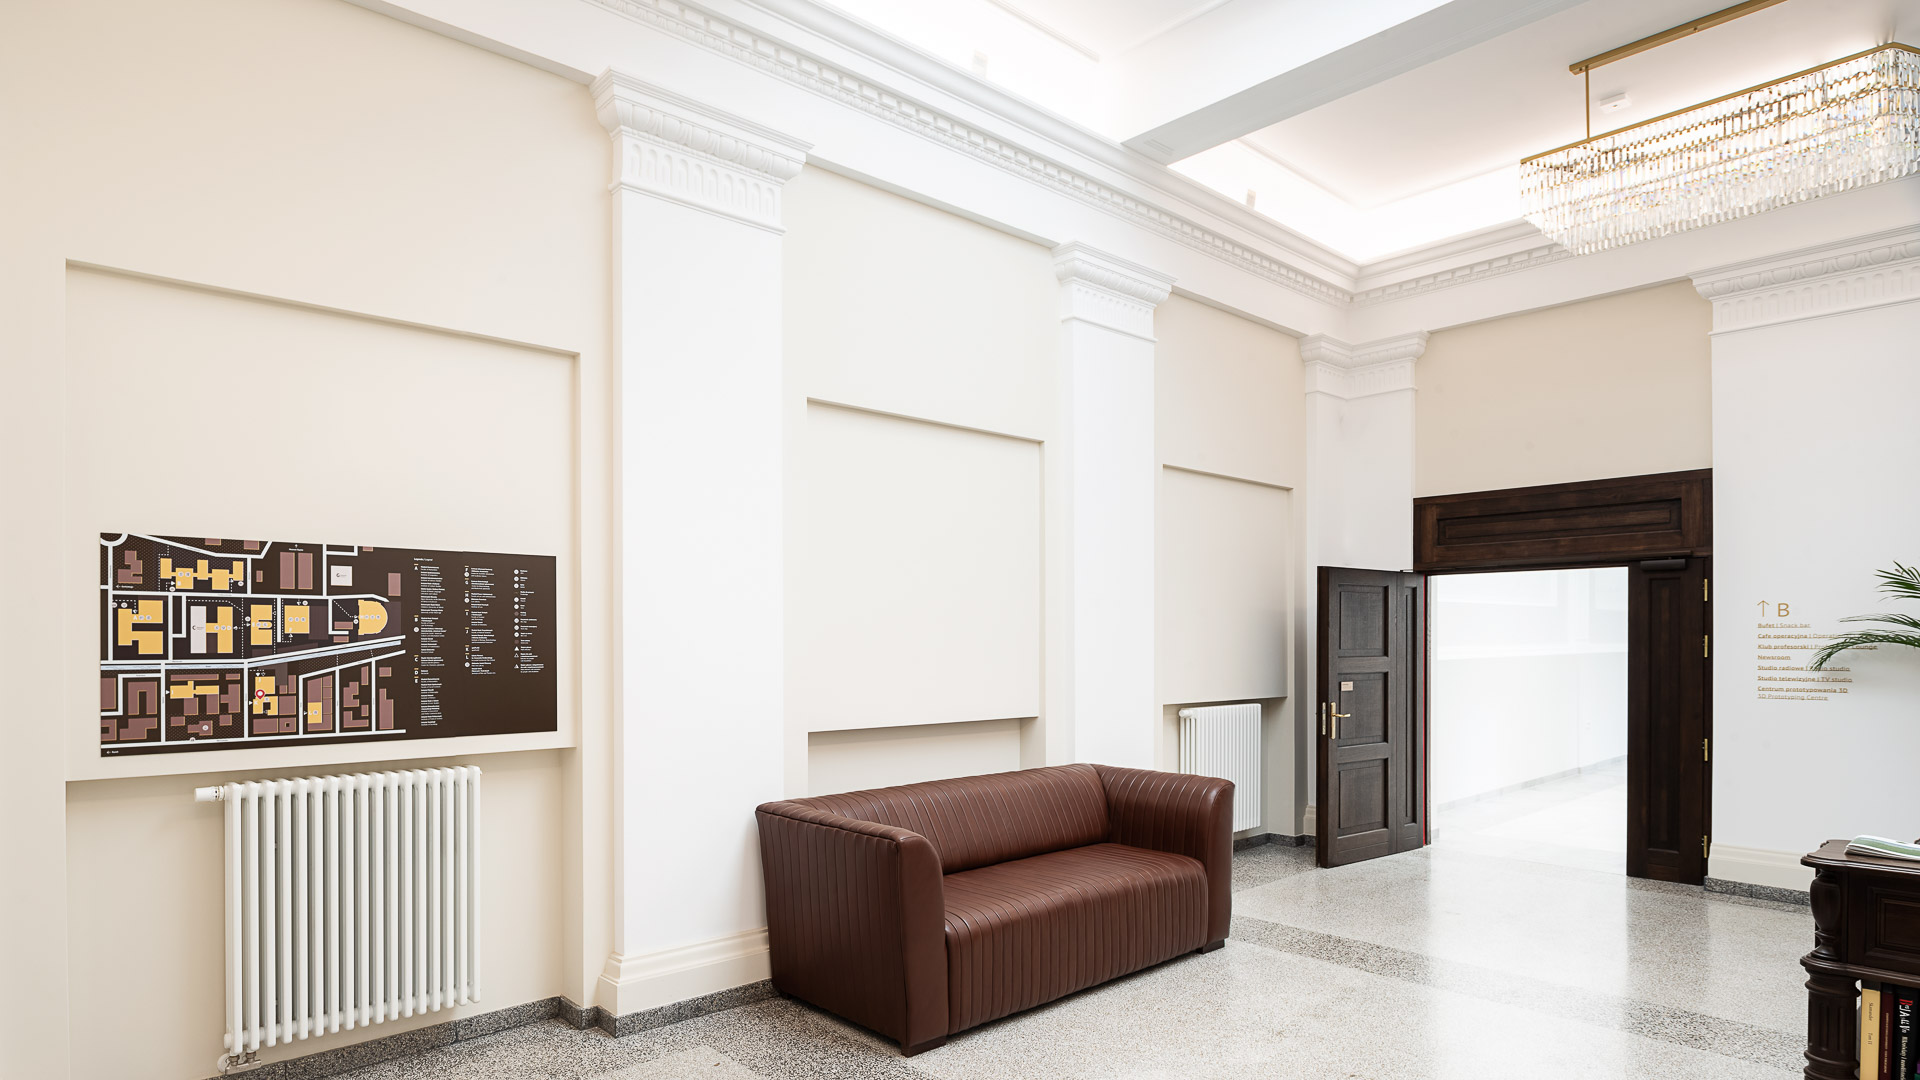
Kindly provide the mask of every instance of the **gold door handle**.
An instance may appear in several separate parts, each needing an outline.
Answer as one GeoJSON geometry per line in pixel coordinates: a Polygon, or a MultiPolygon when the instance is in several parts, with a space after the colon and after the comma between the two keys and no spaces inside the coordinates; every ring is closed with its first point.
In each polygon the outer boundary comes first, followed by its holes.
{"type": "MultiPolygon", "coordinates": [[[[1335,711],[1330,713],[1331,719],[1331,738],[1337,741],[1338,737],[1338,719],[1349,718],[1350,714],[1343,714],[1335,711]]],[[[1331,711],[1332,706],[1328,705],[1331,711]]]]}

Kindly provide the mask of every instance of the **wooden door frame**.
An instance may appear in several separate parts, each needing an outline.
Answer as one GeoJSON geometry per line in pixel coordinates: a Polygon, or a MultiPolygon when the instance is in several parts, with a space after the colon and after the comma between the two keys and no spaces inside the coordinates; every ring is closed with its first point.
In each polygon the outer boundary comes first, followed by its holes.
{"type": "MultiPolygon", "coordinates": [[[[1710,581],[1712,561],[1711,469],[1426,497],[1414,499],[1414,570],[1427,575],[1634,566],[1646,561],[1677,558],[1701,560],[1702,572],[1710,581]]],[[[1711,834],[1712,759],[1705,759],[1702,792],[1703,850],[1699,875],[1683,874],[1688,883],[1701,884],[1706,871],[1705,841],[1711,834]]],[[[1704,659],[1703,737],[1712,735],[1712,672],[1710,656],[1704,659]]],[[[1631,651],[1644,646],[1642,640],[1629,645],[1629,670],[1649,659],[1631,651]]],[[[1710,594],[1703,597],[1703,621],[1711,633],[1710,594]]],[[[1421,744],[1427,746],[1428,716],[1421,716],[1421,744]]],[[[1646,807],[1629,805],[1629,814],[1644,813],[1646,807]]]]}

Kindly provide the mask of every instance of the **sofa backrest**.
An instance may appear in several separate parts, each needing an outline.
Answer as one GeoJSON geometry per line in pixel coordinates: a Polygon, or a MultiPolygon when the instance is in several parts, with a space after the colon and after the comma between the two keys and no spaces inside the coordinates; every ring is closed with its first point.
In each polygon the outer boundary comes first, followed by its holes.
{"type": "Polygon", "coordinates": [[[1107,802],[1102,780],[1092,765],[1075,764],[976,776],[794,800],[798,804],[844,817],[908,829],[927,838],[941,859],[943,872],[950,873],[1068,848],[1103,842],[1108,834],[1107,802]]]}

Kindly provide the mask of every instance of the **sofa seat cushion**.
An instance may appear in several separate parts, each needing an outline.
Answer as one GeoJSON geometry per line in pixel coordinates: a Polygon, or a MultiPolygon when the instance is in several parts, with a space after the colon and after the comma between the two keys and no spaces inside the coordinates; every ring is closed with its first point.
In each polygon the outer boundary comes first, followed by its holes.
{"type": "Polygon", "coordinates": [[[1207,943],[1207,881],[1201,862],[1186,856],[1110,842],[1052,852],[944,876],[950,1031],[955,1033],[1198,949],[1207,943]]]}

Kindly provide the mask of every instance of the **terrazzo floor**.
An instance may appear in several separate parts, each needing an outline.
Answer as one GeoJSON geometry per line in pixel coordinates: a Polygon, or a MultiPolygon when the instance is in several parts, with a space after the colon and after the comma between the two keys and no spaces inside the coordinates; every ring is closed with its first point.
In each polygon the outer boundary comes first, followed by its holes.
{"type": "Polygon", "coordinates": [[[1810,946],[1813,924],[1806,908],[1624,878],[1620,874],[1440,847],[1331,870],[1314,869],[1312,849],[1265,846],[1235,856],[1235,927],[1224,950],[1183,958],[955,1037],[942,1048],[905,1060],[890,1043],[794,1000],[774,998],[617,1039],[550,1020],[349,1073],[352,1080],[808,1080],[812,1078],[1172,1080],[1176,1078],[1669,1078],[1783,1080],[1800,1075],[1806,1005],[1798,959],[1810,946]]]}

